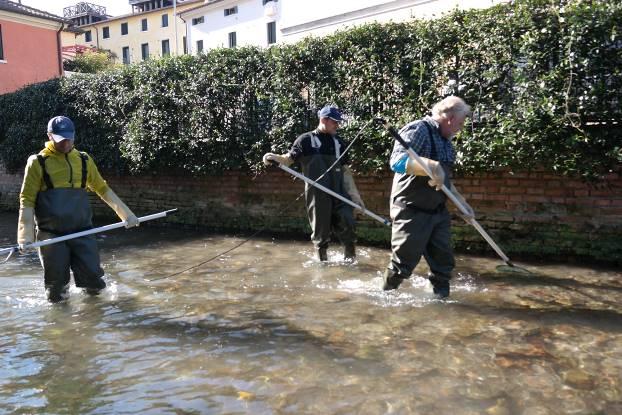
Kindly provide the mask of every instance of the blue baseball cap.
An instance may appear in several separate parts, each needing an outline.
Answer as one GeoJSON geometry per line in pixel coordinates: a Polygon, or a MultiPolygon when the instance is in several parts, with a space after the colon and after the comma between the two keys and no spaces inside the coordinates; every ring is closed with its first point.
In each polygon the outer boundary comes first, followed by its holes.
{"type": "Polygon", "coordinates": [[[48,121],[47,132],[52,134],[52,138],[57,143],[66,139],[74,140],[75,134],[75,128],[73,122],[68,117],[62,116],[57,116],[48,121]]]}
{"type": "Polygon", "coordinates": [[[327,105],[321,109],[318,113],[318,117],[321,119],[322,118],[330,118],[335,121],[339,122],[344,121],[341,112],[337,107],[329,105],[327,105]]]}

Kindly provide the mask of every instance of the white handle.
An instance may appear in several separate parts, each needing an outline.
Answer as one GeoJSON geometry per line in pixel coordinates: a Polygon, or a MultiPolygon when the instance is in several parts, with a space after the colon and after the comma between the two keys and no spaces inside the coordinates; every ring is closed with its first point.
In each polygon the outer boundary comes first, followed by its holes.
{"type": "MultiPolygon", "coordinates": [[[[107,231],[123,227],[127,225],[127,221],[120,222],[91,229],[71,234],[36,242],[30,244],[26,244],[24,248],[36,248],[49,245],[56,243],[89,235],[107,231]]],[[[176,211],[178,209],[173,209],[138,218],[139,222],[144,222],[164,217],[168,214],[176,211]]],[[[0,250],[0,254],[6,253],[16,249],[17,245],[12,247],[0,250]]]]}

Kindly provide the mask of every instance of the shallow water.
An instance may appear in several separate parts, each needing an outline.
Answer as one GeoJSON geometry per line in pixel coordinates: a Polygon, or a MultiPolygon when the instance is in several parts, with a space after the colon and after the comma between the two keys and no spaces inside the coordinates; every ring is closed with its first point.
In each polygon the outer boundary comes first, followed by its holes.
{"type": "MultiPolygon", "coordinates": [[[[450,301],[435,300],[427,281],[425,264],[397,292],[385,293],[381,290],[381,273],[388,260],[389,250],[361,247],[355,264],[341,262],[340,248],[329,249],[329,264],[315,262],[310,243],[259,237],[228,254],[191,271],[172,277],[168,276],[234,246],[243,239],[178,229],[144,227],[128,231],[114,231],[99,238],[108,289],[95,299],[72,287],[69,302],[53,305],[46,303],[39,262],[35,255],[16,258],[0,266],[0,413],[152,414],[239,413],[268,414],[569,414],[622,414],[622,273],[576,266],[523,264],[539,276],[495,274],[496,259],[459,256],[450,301]]],[[[6,245],[14,235],[16,215],[0,214],[0,243],[6,245]]]]}

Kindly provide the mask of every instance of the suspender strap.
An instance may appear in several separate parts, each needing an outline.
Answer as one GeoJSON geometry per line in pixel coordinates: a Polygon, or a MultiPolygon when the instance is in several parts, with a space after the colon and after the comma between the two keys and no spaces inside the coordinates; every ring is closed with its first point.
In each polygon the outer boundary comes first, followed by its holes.
{"type": "Polygon", "coordinates": [[[45,165],[45,159],[47,159],[43,156],[38,154],[37,159],[42,169],[43,179],[48,190],[54,188],[50,177],[46,170],[45,165]]]}
{"type": "Polygon", "coordinates": [[[85,152],[80,152],[80,155],[82,163],[82,173],[81,184],[81,188],[85,188],[86,187],[87,175],[87,166],[88,156],[85,152]]]}
{"type": "Polygon", "coordinates": [[[429,134],[431,147],[430,158],[431,159],[436,161],[440,161],[438,159],[438,155],[436,147],[432,129],[428,123],[429,122],[423,121],[426,127],[429,134]]]}
{"type": "Polygon", "coordinates": [[[341,154],[340,148],[341,146],[339,142],[335,136],[333,136],[335,152],[335,156],[338,160],[341,154]]]}

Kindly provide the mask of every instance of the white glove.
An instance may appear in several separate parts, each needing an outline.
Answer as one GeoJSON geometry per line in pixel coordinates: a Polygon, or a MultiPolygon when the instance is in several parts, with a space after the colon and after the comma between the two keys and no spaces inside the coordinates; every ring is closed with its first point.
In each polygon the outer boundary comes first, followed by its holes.
{"type": "Polygon", "coordinates": [[[285,166],[289,166],[293,164],[293,160],[289,157],[289,154],[278,155],[274,153],[266,153],[263,157],[263,161],[265,165],[270,166],[270,165],[274,165],[274,162],[285,165],[285,166]]]}
{"type": "Polygon", "coordinates": [[[102,200],[108,204],[116,213],[121,220],[126,221],[125,228],[130,228],[135,226],[139,226],[140,223],[138,219],[134,214],[116,194],[111,190],[113,189],[108,189],[107,192],[100,196],[102,200]]]}
{"type": "Polygon", "coordinates": [[[445,180],[445,172],[442,166],[439,162],[432,160],[428,160],[428,166],[432,174],[432,175],[428,183],[431,187],[435,187],[437,191],[441,190],[445,180]]]}
{"type": "Polygon", "coordinates": [[[33,243],[35,238],[34,231],[34,208],[30,207],[22,207],[19,212],[18,226],[17,233],[17,241],[20,252],[23,254],[30,250],[34,250],[35,249],[26,246],[33,243]]]}
{"type": "Polygon", "coordinates": [[[343,166],[343,174],[344,188],[350,197],[353,202],[358,205],[363,209],[365,209],[364,203],[357,188],[352,175],[352,172],[349,166],[343,166]]]}
{"type": "MultiPolygon", "coordinates": [[[[445,173],[440,162],[422,157],[421,158],[423,162],[424,162],[431,173],[430,179],[428,182],[429,185],[436,188],[437,191],[441,189],[445,179],[445,173]]],[[[411,175],[418,176],[427,176],[428,174],[425,169],[414,160],[410,158],[409,159],[406,166],[406,173],[411,175]]]]}
{"type": "Polygon", "coordinates": [[[464,202],[463,200],[462,205],[466,209],[468,213],[466,214],[462,213],[460,209],[459,212],[460,216],[468,223],[472,220],[475,219],[475,213],[471,206],[465,201],[464,202]]]}
{"type": "Polygon", "coordinates": [[[456,188],[452,183],[450,190],[453,195],[455,196],[468,213],[464,214],[460,208],[458,208],[458,214],[468,223],[475,218],[475,213],[472,207],[468,204],[466,200],[462,195],[456,188]]]}

